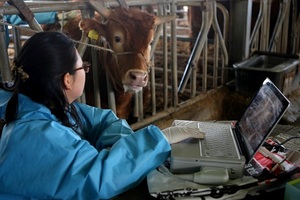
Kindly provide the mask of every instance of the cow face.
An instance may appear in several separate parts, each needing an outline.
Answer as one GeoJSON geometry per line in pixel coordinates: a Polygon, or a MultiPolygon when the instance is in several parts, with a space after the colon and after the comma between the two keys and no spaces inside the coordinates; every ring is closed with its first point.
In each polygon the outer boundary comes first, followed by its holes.
{"type": "Polygon", "coordinates": [[[102,24],[98,21],[90,19],[85,19],[80,22],[79,27],[89,36],[94,39],[99,41],[102,40],[106,44],[106,48],[113,51],[106,51],[104,57],[103,61],[99,61],[103,64],[115,90],[124,92],[131,91],[137,92],[147,85],[150,59],[151,43],[154,33],[155,17],[138,9],[132,8],[128,10],[122,9],[116,9],[110,13],[106,20],[102,24]]]}

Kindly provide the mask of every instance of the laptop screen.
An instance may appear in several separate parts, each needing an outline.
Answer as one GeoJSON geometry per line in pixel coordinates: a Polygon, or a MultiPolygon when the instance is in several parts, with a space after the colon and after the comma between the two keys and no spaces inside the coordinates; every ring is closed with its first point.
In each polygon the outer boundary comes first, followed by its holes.
{"type": "Polygon", "coordinates": [[[267,78],[257,93],[253,98],[250,103],[243,115],[238,121],[235,126],[240,135],[240,138],[246,152],[242,152],[245,154],[246,162],[249,162],[252,158],[279,121],[290,104],[288,99],[284,96],[274,84],[267,78]]]}

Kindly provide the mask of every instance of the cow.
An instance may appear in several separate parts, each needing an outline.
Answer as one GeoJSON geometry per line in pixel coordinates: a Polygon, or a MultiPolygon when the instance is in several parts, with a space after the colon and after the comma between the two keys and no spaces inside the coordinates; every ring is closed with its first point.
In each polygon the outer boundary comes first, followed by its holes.
{"type": "MultiPolygon", "coordinates": [[[[121,7],[110,9],[104,7],[98,4],[91,4],[101,16],[90,19],[81,19],[75,18],[73,22],[67,23],[79,23],[79,29],[96,43],[101,46],[105,45],[108,51],[102,50],[98,50],[98,65],[92,67],[97,67],[98,71],[101,100],[101,108],[108,108],[109,104],[107,96],[107,86],[106,79],[107,77],[112,86],[115,95],[116,105],[116,113],[119,118],[127,119],[129,123],[137,121],[132,116],[132,105],[134,93],[143,90],[143,95],[146,103],[149,88],[148,81],[149,77],[148,74],[151,66],[150,59],[151,43],[153,39],[156,25],[167,22],[175,18],[173,16],[161,17],[153,15],[136,8],[130,7],[126,9],[121,7]]],[[[93,89],[93,85],[91,82],[91,74],[88,74],[86,84],[85,91],[87,104],[94,105],[93,98],[94,94],[93,89]]],[[[79,39],[81,34],[76,30],[71,30],[74,26],[66,24],[63,31],[73,38],[79,39]]]]}

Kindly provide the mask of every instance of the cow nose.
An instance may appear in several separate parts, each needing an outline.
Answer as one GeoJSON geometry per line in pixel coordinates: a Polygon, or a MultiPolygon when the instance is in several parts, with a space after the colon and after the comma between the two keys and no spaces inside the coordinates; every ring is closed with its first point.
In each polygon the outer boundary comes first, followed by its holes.
{"type": "Polygon", "coordinates": [[[131,71],[130,74],[130,78],[133,80],[137,80],[141,79],[142,80],[143,79],[144,81],[147,77],[147,74],[145,73],[140,72],[136,71],[131,71]]]}
{"type": "Polygon", "coordinates": [[[140,86],[144,87],[148,80],[148,74],[145,72],[137,70],[133,70],[129,72],[129,77],[131,80],[132,84],[137,85],[135,86],[140,86]]]}

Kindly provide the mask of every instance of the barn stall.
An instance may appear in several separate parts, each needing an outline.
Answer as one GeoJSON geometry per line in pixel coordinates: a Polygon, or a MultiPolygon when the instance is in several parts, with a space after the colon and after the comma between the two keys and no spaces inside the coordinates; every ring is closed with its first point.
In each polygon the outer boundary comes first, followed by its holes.
{"type": "MultiPolygon", "coordinates": [[[[157,26],[152,47],[151,57],[152,67],[150,71],[150,80],[149,84],[151,93],[149,97],[150,102],[147,106],[143,106],[143,96],[141,92],[135,94],[134,114],[138,121],[131,124],[133,129],[137,129],[152,123],[164,128],[170,125],[174,119],[199,120],[228,120],[237,119],[251,98],[252,93],[247,90],[258,82],[257,77],[261,72],[256,65],[251,71],[244,70],[242,65],[237,65],[243,62],[250,62],[252,57],[267,58],[262,62],[270,62],[271,58],[285,57],[281,63],[291,59],[296,62],[289,67],[289,71],[281,71],[276,77],[280,76],[286,89],[285,93],[292,102],[291,108],[284,117],[285,123],[297,123],[298,117],[299,76],[298,72],[299,36],[299,28],[300,24],[298,11],[299,3],[295,0],[278,1],[276,6],[270,1],[237,1],[213,0],[171,1],[165,0],[143,1],[125,0],[128,6],[137,6],[146,11],[149,7],[155,15],[177,15],[175,20],[157,26]],[[242,75],[248,77],[247,81],[240,81],[246,78],[238,79],[242,75]],[[270,12],[277,8],[275,18],[270,12]],[[192,14],[192,7],[197,8],[196,14],[192,14]],[[272,29],[269,23],[276,21],[272,29]],[[246,89],[241,90],[242,85],[246,89]]],[[[23,41],[35,32],[43,30],[31,13],[38,13],[52,11],[58,12],[61,16],[65,16],[71,13],[81,14],[83,18],[91,17],[91,7],[87,1],[74,2],[70,1],[21,1],[11,0],[8,5],[0,6],[0,43],[1,55],[0,64],[2,82],[8,85],[11,81],[9,64],[21,46],[23,41]],[[9,24],[3,20],[5,15],[13,15],[22,14],[27,20],[27,25],[21,25],[9,24]],[[6,48],[5,43],[4,29],[6,26],[10,27],[10,45],[6,48]]],[[[87,46],[97,51],[105,51],[105,49],[97,47],[87,38],[83,36],[78,43],[78,48],[82,55],[87,46]]],[[[121,5],[115,0],[105,0],[104,5],[108,8],[114,8],[121,5]]],[[[114,95],[110,94],[111,109],[115,110],[114,95]]],[[[64,24],[65,17],[62,17],[59,23],[64,24]]],[[[101,101],[94,106],[101,107],[101,101]]],[[[86,102],[84,97],[78,101],[86,102]]]]}

